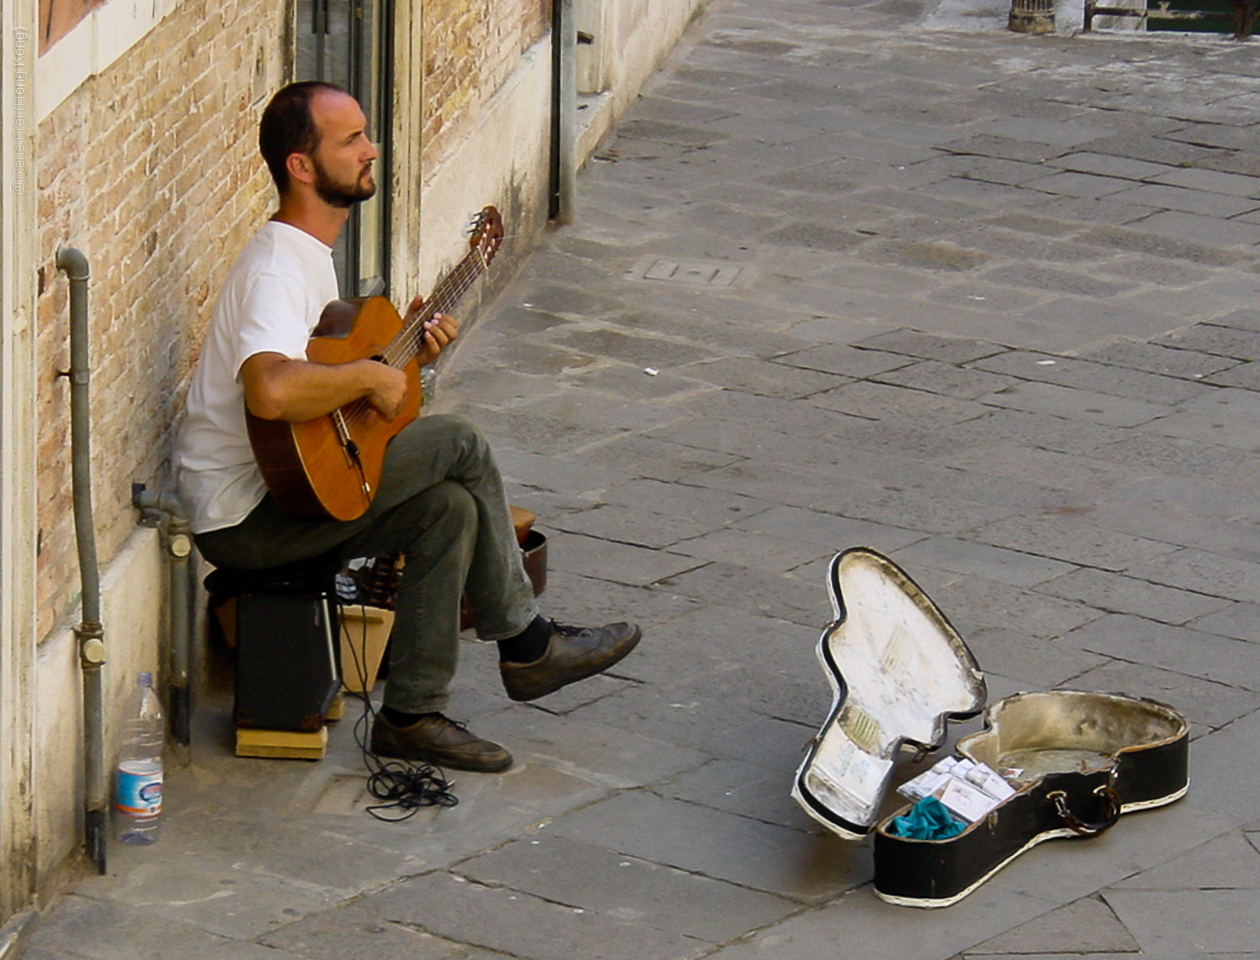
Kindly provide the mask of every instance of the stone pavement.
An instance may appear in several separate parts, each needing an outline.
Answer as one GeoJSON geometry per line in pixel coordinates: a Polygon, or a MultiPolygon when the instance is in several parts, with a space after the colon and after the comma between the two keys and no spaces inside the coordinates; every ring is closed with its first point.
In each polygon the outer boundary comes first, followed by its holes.
{"type": "Polygon", "coordinates": [[[1260,66],[1253,43],[1169,35],[1018,36],[1002,30],[1003,9],[897,0],[716,0],[580,179],[578,224],[549,234],[505,293],[483,311],[442,374],[438,406],[470,412],[496,440],[515,502],[537,511],[551,544],[547,609],[575,621],[638,617],[646,640],[617,670],[530,705],[511,705],[496,687],[493,650],[469,643],[452,712],[518,755],[506,776],[458,776],[459,805],[389,826],[369,818],[350,717],[334,729],[330,756],[317,764],[232,759],[226,703],[204,703],[190,764],[171,773],[165,837],[152,849],[111,848],[110,875],[81,882],[47,916],[26,953],[29,960],[147,958],[528,960],[1083,957],[1250,957],[1260,954],[1260,647],[1254,627],[1260,608],[1260,147],[1260,66]],[[1152,696],[1180,708],[1193,723],[1191,791],[1175,805],[1127,816],[1101,838],[1039,845],[955,907],[933,912],[885,905],[872,894],[870,846],[828,836],[787,797],[793,771],[831,701],[813,646],[831,614],[823,579],[832,553],[860,543],[888,553],[913,575],[958,627],[987,673],[991,699],[1024,689],[1077,687],[1152,696]]]}

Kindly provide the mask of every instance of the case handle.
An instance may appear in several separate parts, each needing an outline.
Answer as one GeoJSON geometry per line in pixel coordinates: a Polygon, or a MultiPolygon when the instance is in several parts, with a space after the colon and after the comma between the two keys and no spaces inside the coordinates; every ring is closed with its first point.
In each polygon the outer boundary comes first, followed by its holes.
{"type": "Polygon", "coordinates": [[[1061,790],[1050,792],[1047,796],[1055,805],[1056,811],[1066,826],[1079,835],[1087,837],[1097,836],[1113,826],[1117,821],[1122,811],[1122,802],[1118,793],[1111,784],[1105,784],[1095,789],[1094,794],[1101,797],[1103,818],[1099,823],[1088,823],[1081,820],[1067,809],[1067,794],[1061,790]]]}

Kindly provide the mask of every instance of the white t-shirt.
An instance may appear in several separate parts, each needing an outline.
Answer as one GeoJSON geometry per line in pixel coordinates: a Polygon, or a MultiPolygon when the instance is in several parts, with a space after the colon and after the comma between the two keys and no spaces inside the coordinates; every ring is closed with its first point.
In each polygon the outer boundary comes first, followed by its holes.
{"type": "Polygon", "coordinates": [[[339,296],[331,248],[303,230],[277,221],[269,221],[249,242],[232,267],[219,294],[187,399],[187,413],[176,444],[175,461],[182,497],[191,511],[191,524],[194,534],[237,525],[264,499],[266,487],[253,455],[246,428],[244,390],[239,378],[240,367],[254,354],[269,352],[305,360],[307,344],[325,305],[339,296]]]}

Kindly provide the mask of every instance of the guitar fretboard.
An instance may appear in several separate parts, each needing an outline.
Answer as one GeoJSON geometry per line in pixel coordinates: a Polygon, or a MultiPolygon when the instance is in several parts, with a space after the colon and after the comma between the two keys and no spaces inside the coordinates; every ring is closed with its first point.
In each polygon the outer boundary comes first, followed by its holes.
{"type": "Polygon", "coordinates": [[[446,312],[458,301],[487,266],[487,260],[480,249],[473,249],[461,261],[434,289],[420,312],[388,345],[383,354],[383,360],[391,366],[398,367],[404,366],[422,350],[424,327],[436,314],[446,312]]]}

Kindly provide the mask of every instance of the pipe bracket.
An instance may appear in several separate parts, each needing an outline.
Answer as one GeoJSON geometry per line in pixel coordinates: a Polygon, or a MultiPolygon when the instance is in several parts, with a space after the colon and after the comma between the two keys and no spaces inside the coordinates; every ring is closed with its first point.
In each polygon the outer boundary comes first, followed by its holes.
{"type": "Polygon", "coordinates": [[[169,551],[173,557],[181,559],[186,558],[192,553],[192,538],[187,534],[183,533],[171,534],[168,546],[169,551]]]}
{"type": "Polygon", "coordinates": [[[106,661],[106,646],[103,640],[103,631],[101,623],[80,623],[75,631],[79,641],[79,653],[83,668],[98,667],[106,661]]]}

